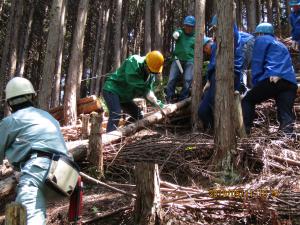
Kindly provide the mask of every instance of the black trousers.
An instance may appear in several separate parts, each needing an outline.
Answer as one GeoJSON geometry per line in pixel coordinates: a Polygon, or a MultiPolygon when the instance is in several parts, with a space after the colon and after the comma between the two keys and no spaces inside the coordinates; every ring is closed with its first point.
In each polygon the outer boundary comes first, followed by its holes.
{"type": "Polygon", "coordinates": [[[248,92],[242,101],[243,116],[246,129],[247,133],[249,133],[252,126],[255,114],[255,105],[269,99],[275,99],[277,108],[277,114],[280,125],[279,129],[286,133],[293,133],[293,124],[295,120],[295,115],[293,109],[294,102],[296,97],[297,89],[297,85],[281,78],[277,83],[270,82],[269,79],[265,79],[248,92]]]}

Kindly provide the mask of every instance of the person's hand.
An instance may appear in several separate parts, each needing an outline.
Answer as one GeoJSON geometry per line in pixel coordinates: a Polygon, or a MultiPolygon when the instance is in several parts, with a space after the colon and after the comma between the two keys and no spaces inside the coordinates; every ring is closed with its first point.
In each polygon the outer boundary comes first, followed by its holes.
{"type": "Polygon", "coordinates": [[[146,96],[146,99],[150,101],[148,102],[154,103],[152,104],[157,104],[157,99],[153,91],[149,91],[146,96]]]}
{"type": "Polygon", "coordinates": [[[178,31],[176,31],[173,33],[173,37],[176,41],[178,39],[180,35],[178,31]]]}
{"type": "Polygon", "coordinates": [[[291,45],[292,49],[297,50],[299,49],[299,46],[297,41],[293,40],[292,41],[292,47],[291,45]]]}
{"type": "Polygon", "coordinates": [[[211,82],[207,81],[203,89],[203,94],[208,88],[209,90],[210,84],[210,83],[211,82]]]}
{"type": "Polygon", "coordinates": [[[271,76],[270,78],[270,82],[272,82],[276,84],[278,81],[278,80],[282,79],[278,76],[271,76]]]}

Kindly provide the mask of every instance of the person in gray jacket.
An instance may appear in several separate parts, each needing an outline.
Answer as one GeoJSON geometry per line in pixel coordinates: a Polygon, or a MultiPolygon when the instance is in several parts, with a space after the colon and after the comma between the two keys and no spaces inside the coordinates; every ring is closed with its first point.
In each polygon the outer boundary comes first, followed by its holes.
{"type": "Polygon", "coordinates": [[[45,182],[50,167],[53,154],[58,154],[67,156],[67,148],[65,142],[61,133],[59,123],[46,111],[33,107],[33,98],[35,94],[34,88],[29,80],[19,77],[15,77],[7,83],[6,90],[6,100],[12,112],[12,114],[1,121],[0,126],[0,166],[5,158],[17,169],[21,171],[17,192],[16,202],[23,204],[26,208],[27,212],[27,225],[46,224],[46,192],[52,189],[47,189],[45,182]]]}

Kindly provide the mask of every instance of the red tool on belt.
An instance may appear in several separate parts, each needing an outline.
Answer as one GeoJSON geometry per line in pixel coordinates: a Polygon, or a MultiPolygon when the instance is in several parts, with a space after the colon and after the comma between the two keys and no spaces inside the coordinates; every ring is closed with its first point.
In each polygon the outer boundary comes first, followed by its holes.
{"type": "Polygon", "coordinates": [[[70,197],[69,210],[69,222],[73,224],[77,224],[77,223],[80,219],[83,206],[82,197],[83,199],[83,181],[82,183],[81,178],[79,175],[76,187],[70,197]]]}

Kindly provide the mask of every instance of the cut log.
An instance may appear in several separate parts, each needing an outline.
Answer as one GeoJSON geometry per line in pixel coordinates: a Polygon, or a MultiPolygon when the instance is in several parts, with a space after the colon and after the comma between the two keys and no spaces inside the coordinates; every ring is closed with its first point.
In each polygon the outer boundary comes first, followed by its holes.
{"type": "MultiPolygon", "coordinates": [[[[95,96],[91,96],[89,97],[83,98],[78,100],[77,105],[77,113],[78,115],[83,114],[88,114],[94,111],[97,112],[101,112],[102,110],[102,108],[100,100],[95,96]]],[[[49,113],[53,115],[52,116],[60,122],[63,122],[63,106],[58,106],[60,107],[53,108],[49,110],[49,113]]]]}
{"type": "Polygon", "coordinates": [[[14,202],[12,202],[6,206],[5,215],[5,225],[25,225],[27,224],[27,220],[26,218],[27,214],[25,206],[22,205],[22,204],[14,202]]]}
{"type": "Polygon", "coordinates": [[[234,105],[236,114],[235,115],[235,123],[237,135],[241,138],[243,138],[247,137],[247,135],[245,129],[243,120],[243,116],[241,104],[241,99],[240,95],[238,91],[237,90],[234,94],[234,105]]]}

